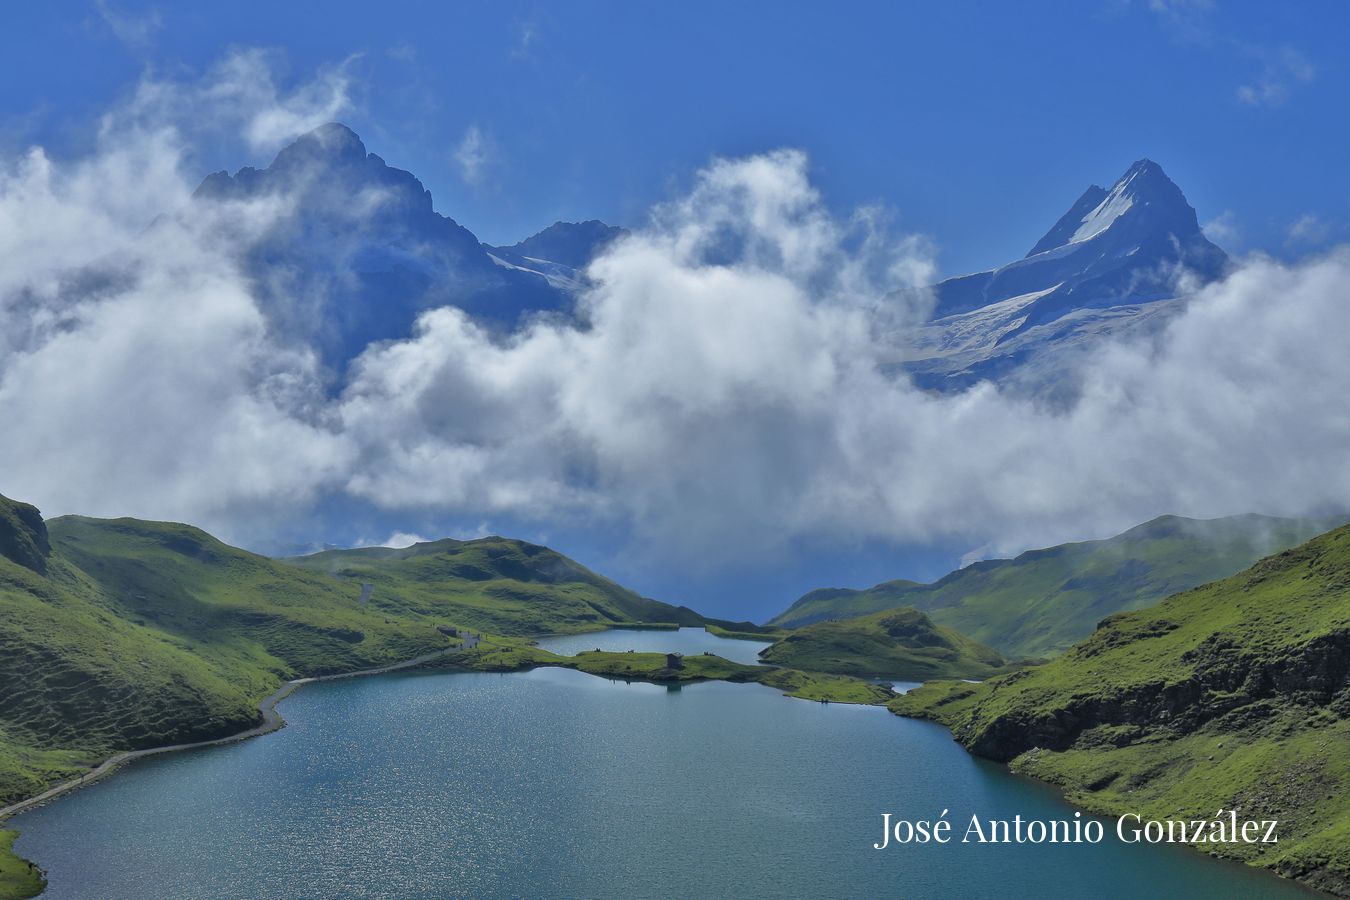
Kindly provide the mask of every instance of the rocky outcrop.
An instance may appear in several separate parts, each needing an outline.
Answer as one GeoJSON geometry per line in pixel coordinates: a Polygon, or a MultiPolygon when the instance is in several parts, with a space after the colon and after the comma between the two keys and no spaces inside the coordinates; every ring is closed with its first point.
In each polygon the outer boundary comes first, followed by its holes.
{"type": "Polygon", "coordinates": [[[1114,727],[1117,740],[1127,743],[1137,737],[1164,732],[1183,736],[1219,718],[1237,729],[1290,706],[1328,709],[1350,716],[1350,630],[1341,629],[1319,636],[1302,646],[1265,656],[1240,652],[1234,641],[1221,634],[1212,635],[1183,658],[1194,666],[1191,676],[1171,683],[1161,680],[1103,694],[1073,698],[1052,711],[1032,712],[1020,708],[984,719],[977,713],[955,736],[977,755],[1006,762],[1033,748],[1060,751],[1076,746],[1088,733],[1103,727],[1114,727]]]}
{"type": "Polygon", "coordinates": [[[30,504],[22,503],[0,496],[0,556],[45,576],[47,569],[47,561],[51,551],[46,525],[38,509],[30,504]]]}

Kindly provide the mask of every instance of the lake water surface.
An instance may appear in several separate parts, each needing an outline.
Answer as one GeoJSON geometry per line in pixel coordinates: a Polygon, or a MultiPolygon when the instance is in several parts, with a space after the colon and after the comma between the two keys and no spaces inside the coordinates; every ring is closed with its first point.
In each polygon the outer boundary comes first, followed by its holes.
{"type": "MultiPolygon", "coordinates": [[[[913,845],[876,851],[881,813],[928,819],[947,809],[958,837],[970,817],[1072,819],[1074,811],[1047,789],[968,756],[939,726],[895,717],[882,709],[792,700],[760,685],[706,683],[674,688],[609,681],[566,669],[509,674],[397,674],[308,685],[280,704],[289,727],[265,737],[224,747],[147,759],[98,784],[15,819],[18,851],[50,871],[50,898],[623,897],[1140,897],[1308,897],[1291,884],[1180,848],[1123,846],[1110,835],[1099,845],[913,845]]],[[[683,632],[642,631],[548,639],[550,649],[708,649],[751,663],[763,645],[683,632]]]]}

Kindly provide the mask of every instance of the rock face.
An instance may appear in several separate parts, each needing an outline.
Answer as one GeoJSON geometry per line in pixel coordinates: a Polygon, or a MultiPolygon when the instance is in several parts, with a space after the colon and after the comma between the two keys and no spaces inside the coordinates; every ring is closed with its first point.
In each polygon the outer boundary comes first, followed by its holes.
{"type": "Polygon", "coordinates": [[[39,574],[47,574],[47,561],[51,551],[46,524],[36,507],[0,496],[0,555],[39,574]]]}
{"type": "Polygon", "coordinates": [[[590,262],[608,246],[628,233],[625,229],[607,225],[597,219],[578,223],[557,222],[531,237],[510,246],[484,247],[499,265],[540,276],[553,288],[572,295],[589,285],[585,271],[590,262]]]}
{"type": "Polygon", "coordinates": [[[1019,377],[1043,387],[1054,382],[1066,353],[1090,351],[1090,344],[1102,336],[1158,327],[1165,318],[1179,311],[1177,283],[1184,273],[1204,283],[1220,277],[1228,267],[1227,255],[1203,235],[1194,210],[1158,164],[1146,159],[1134,163],[1109,190],[1092,185],[1022,259],[989,271],[953,278],[934,286],[934,320],[915,337],[897,341],[904,349],[902,366],[923,386],[940,390],[959,389],[984,379],[1007,380],[1019,377]]]}
{"type": "Polygon", "coordinates": [[[627,230],[596,220],[590,220],[580,223],[557,222],[540,232],[514,245],[490,248],[497,254],[529,260],[544,260],[577,270],[583,269],[606,246],[627,234],[627,230]]]}
{"type": "Polygon", "coordinates": [[[1278,709],[1299,706],[1332,710],[1342,717],[1350,717],[1350,629],[1340,629],[1299,647],[1270,657],[1244,652],[1231,640],[1216,634],[1187,655],[1196,668],[1192,677],[1176,682],[1159,681],[1133,686],[1101,696],[1074,698],[1052,711],[1029,714],[1018,710],[971,725],[956,736],[971,752],[1005,763],[1033,749],[1064,751],[1079,744],[1096,728],[1114,728],[1114,740],[1120,747],[1161,731],[1178,736],[1192,733],[1211,722],[1238,728],[1256,724],[1278,709]]]}
{"type": "Polygon", "coordinates": [[[318,348],[324,361],[339,371],[373,341],[407,337],[419,312],[442,306],[458,306],[489,327],[510,328],[527,312],[567,308],[571,296],[543,274],[496,259],[467,228],[433,210],[431,195],[413,174],[387,165],[346,126],[334,123],[313,130],[279,152],[265,169],[244,168],[232,175],[223,171],[209,175],[195,192],[199,202],[273,199],[283,211],[246,253],[243,262],[274,329],[318,348]]]}

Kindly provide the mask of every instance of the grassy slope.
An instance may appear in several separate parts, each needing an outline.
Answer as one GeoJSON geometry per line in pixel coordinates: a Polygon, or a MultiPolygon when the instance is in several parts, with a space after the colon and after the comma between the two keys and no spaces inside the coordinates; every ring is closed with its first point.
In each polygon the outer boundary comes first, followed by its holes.
{"type": "Polygon", "coordinates": [[[428,620],[357,606],[359,588],[229,547],[197,529],[174,524],[67,517],[53,521],[45,575],[0,556],[0,694],[6,698],[0,709],[0,803],[14,801],[115,751],[217,737],[255,724],[258,700],[286,679],[385,664],[451,645],[428,620]]]}
{"type": "Polygon", "coordinates": [[[23,900],[36,896],[44,890],[46,883],[40,873],[31,869],[28,862],[14,855],[11,850],[11,845],[19,833],[13,830],[0,830],[0,897],[9,900],[23,900]]]}
{"type": "Polygon", "coordinates": [[[423,545],[411,551],[360,551],[309,558],[303,566],[272,560],[228,546],[196,528],[179,524],[63,517],[45,525],[34,508],[0,498],[0,718],[0,804],[13,801],[78,772],[116,751],[223,736],[257,723],[257,702],[284,680],[388,664],[454,644],[437,625],[511,633],[578,631],[645,620],[704,624],[694,612],[641,598],[544,547],[500,539],[423,545]],[[367,604],[360,604],[361,580],[377,584],[367,604]],[[341,572],[358,578],[333,577],[325,570],[338,561],[341,572]]]}
{"type": "Polygon", "coordinates": [[[1328,890],[1350,894],[1350,527],[1343,527],[1297,548],[1269,558],[1237,576],[1174,596],[1152,608],[1111,617],[1090,637],[1050,663],[977,685],[939,681],[890,703],[898,714],[925,716],[947,724],[962,743],[978,754],[1010,762],[1015,770],[1062,785],[1072,801],[1096,810],[1160,818],[1212,816],[1217,809],[1236,809],[1245,817],[1280,820],[1279,845],[1232,845],[1231,854],[1328,890]]]}
{"type": "Polygon", "coordinates": [[[299,567],[373,585],[372,602],[418,612],[435,611],[471,628],[511,635],[589,631],[617,625],[638,623],[701,626],[708,620],[689,609],[644,598],[545,547],[497,536],[469,541],[444,540],[417,544],[405,549],[374,548],[328,551],[288,561],[299,567]]]}
{"type": "Polygon", "coordinates": [[[725,627],[714,624],[707,624],[704,629],[715,636],[726,638],[772,643],[784,637],[787,632],[781,629],[759,626],[756,630],[750,631],[743,628],[733,628],[725,627]]]}
{"type": "Polygon", "coordinates": [[[928,613],[939,624],[949,626],[1014,658],[1051,656],[1091,633],[1097,622],[1113,613],[1142,608],[1176,592],[1230,576],[1265,556],[1301,543],[1341,523],[1333,520],[1294,520],[1255,516],[1240,516],[1204,521],[1165,516],[1106,540],[1067,544],[1022,554],[1014,559],[980,562],[957,571],[930,585],[891,581],[864,591],[832,589],[809,593],[769,624],[793,628],[816,621],[856,616],[899,606],[913,606],[928,613]]]}
{"type": "Polygon", "coordinates": [[[793,668],[865,677],[923,680],[934,678],[982,678],[1008,671],[1009,665],[997,652],[949,628],[935,625],[924,613],[908,607],[837,621],[826,621],[799,628],[760,653],[764,662],[793,668]]]}
{"type": "Polygon", "coordinates": [[[819,622],[861,616],[905,605],[907,595],[926,586],[919,582],[900,579],[881,583],[870,588],[860,590],[845,588],[821,588],[810,591],[796,600],[783,612],[767,622],[770,626],[791,629],[819,622]]]}
{"type": "MultiPolygon", "coordinates": [[[[404,550],[337,551],[295,562],[272,560],[228,546],[198,529],[181,524],[63,517],[44,524],[35,508],[0,497],[0,725],[0,806],[84,771],[113,752],[224,736],[257,724],[257,702],[285,680],[379,666],[454,645],[439,626],[512,634],[593,630],[614,625],[703,625],[752,633],[759,626],[705,619],[691,610],[647,600],[543,547],[497,538],[467,542],[445,541],[404,550]],[[376,585],[367,604],[359,603],[362,581],[376,585]]],[[[24,896],[27,866],[8,853],[8,836],[0,853],[0,898],[24,896]]],[[[884,699],[839,680],[798,677],[787,687],[877,702],[884,699]]],[[[721,678],[701,659],[690,667],[721,678]]]]}

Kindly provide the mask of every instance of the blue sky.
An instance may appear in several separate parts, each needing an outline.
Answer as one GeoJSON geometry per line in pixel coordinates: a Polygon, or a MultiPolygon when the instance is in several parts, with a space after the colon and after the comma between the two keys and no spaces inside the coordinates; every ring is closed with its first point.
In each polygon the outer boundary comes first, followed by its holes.
{"type": "MultiPolygon", "coordinates": [[[[895,213],[898,227],[934,237],[944,274],[973,270],[1020,256],[1090,182],[1108,183],[1138,156],[1160,161],[1227,249],[1297,255],[1348,236],[1350,168],[1344,165],[1350,92],[1342,47],[1350,9],[1338,1],[1285,4],[1147,0],[1101,2],[764,4],[758,3],[235,3],[226,8],[109,0],[103,3],[36,4],[8,9],[0,36],[0,148],[8,154],[32,142],[73,154],[89,139],[96,117],[149,70],[167,76],[200,72],[233,47],[274,47],[297,83],[323,67],[348,65],[356,104],[346,119],[389,163],[413,170],[432,191],[438,207],[490,242],[511,242],[557,219],[600,218],[625,225],[640,219],[652,203],[680,190],[707,159],[792,145],[810,153],[813,179],[836,211],[878,203],[895,213]]],[[[209,150],[202,169],[266,163],[268,154],[223,145],[209,150]]]]}

